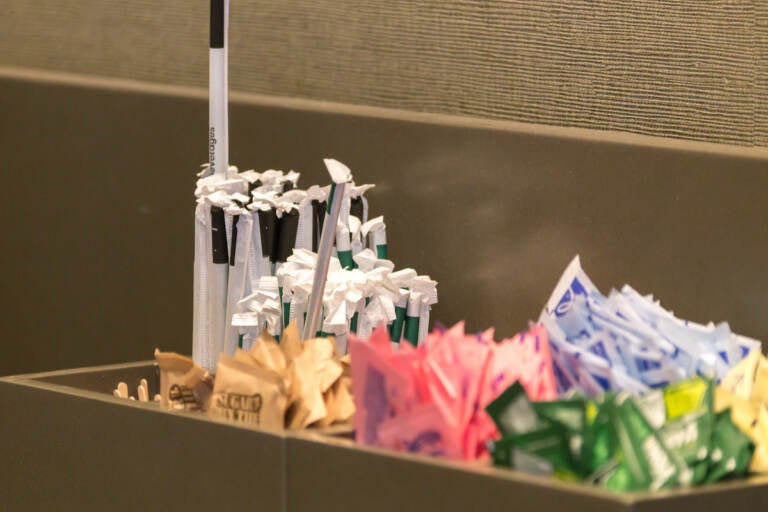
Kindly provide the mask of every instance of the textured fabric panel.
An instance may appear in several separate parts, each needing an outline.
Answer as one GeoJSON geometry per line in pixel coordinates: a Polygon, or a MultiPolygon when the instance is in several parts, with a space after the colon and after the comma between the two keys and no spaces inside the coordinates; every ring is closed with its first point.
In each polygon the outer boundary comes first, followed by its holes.
{"type": "Polygon", "coordinates": [[[756,1],[755,36],[755,114],[755,129],[753,139],[754,145],[764,147],[768,146],[768,2],[762,1],[756,1]]]}
{"type": "MultiPolygon", "coordinates": [[[[233,89],[249,92],[549,124],[613,130],[748,145],[768,146],[768,8],[763,0],[521,0],[517,1],[487,0],[232,0],[230,83],[233,89]]],[[[34,0],[4,0],[0,8],[0,65],[24,66],[196,86],[206,86],[208,2],[204,0],[152,2],[148,0],[34,0]]]]}

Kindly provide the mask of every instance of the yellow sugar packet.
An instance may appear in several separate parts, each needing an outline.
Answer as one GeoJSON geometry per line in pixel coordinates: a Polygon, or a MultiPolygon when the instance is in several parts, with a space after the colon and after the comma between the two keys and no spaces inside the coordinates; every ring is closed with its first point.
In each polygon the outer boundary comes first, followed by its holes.
{"type": "Polygon", "coordinates": [[[753,350],[728,373],[723,379],[715,394],[715,411],[722,411],[730,406],[732,422],[748,435],[755,445],[755,449],[750,466],[750,471],[757,472],[768,472],[768,361],[759,350],[753,350]]]}
{"type": "Polygon", "coordinates": [[[757,349],[752,351],[743,359],[732,368],[721,381],[720,386],[729,392],[738,397],[748,400],[752,397],[752,392],[756,370],[763,354],[757,349]]]}
{"type": "Polygon", "coordinates": [[[768,360],[765,356],[761,356],[755,372],[754,382],[752,388],[752,400],[758,401],[764,404],[768,404],[768,360]]]}

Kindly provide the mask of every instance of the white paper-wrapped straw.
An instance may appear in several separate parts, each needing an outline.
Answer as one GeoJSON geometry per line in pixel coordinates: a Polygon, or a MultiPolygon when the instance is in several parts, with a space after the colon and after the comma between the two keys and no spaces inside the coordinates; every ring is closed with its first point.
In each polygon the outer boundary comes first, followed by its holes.
{"type": "MultiPolygon", "coordinates": [[[[212,371],[219,351],[223,350],[227,321],[226,316],[228,276],[229,266],[226,217],[222,205],[203,202],[198,205],[195,216],[196,222],[195,267],[194,284],[193,357],[197,363],[212,371]]],[[[228,0],[211,0],[209,60],[209,125],[208,136],[209,172],[216,177],[213,181],[224,180],[228,173],[227,62],[227,50],[228,0]]]]}
{"type": "Polygon", "coordinates": [[[346,185],[352,180],[351,172],[344,164],[333,159],[325,159],[324,161],[332,180],[332,184],[328,199],[322,233],[318,251],[318,256],[311,294],[309,299],[308,310],[303,332],[302,340],[310,339],[315,336],[319,323],[323,300],[323,296],[334,239],[336,238],[336,229],[346,185]]]}

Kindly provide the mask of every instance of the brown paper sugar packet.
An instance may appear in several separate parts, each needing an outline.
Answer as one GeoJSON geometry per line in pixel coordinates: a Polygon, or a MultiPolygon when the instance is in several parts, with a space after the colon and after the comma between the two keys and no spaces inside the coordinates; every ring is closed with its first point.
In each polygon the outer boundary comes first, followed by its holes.
{"type": "Polygon", "coordinates": [[[284,373],[288,392],[288,409],[285,426],[288,427],[292,424],[303,422],[310,412],[299,403],[301,395],[301,384],[294,377],[296,372],[294,367],[293,360],[303,351],[296,320],[294,319],[283,331],[280,348],[283,353],[286,365],[286,369],[284,373]]]}
{"type": "Polygon", "coordinates": [[[342,376],[348,379],[349,384],[347,387],[347,391],[351,393],[352,392],[351,381],[351,359],[350,354],[347,354],[340,359],[343,371],[342,376]]]}
{"type": "Polygon", "coordinates": [[[221,353],[218,361],[216,378],[208,410],[210,416],[250,425],[272,428],[283,428],[287,399],[284,380],[281,376],[256,364],[250,364],[221,353]]]}
{"type": "Polygon", "coordinates": [[[162,352],[156,348],[155,355],[160,371],[160,402],[162,407],[178,410],[205,410],[213,388],[213,377],[203,368],[195,364],[191,358],[172,352],[162,352]]]}
{"type": "Polygon", "coordinates": [[[351,392],[351,378],[347,376],[342,376],[335,385],[338,386],[336,401],[337,399],[336,422],[350,423],[353,421],[355,410],[355,406],[353,396],[351,392]]]}
{"type": "Polygon", "coordinates": [[[307,427],[311,428],[322,428],[327,427],[333,424],[335,420],[336,402],[336,395],[334,387],[332,385],[326,392],[322,393],[324,403],[326,410],[325,416],[307,427]]]}
{"type": "Polygon", "coordinates": [[[281,342],[279,345],[285,357],[286,364],[290,363],[290,362],[303,352],[302,344],[297,325],[297,322],[294,318],[284,330],[281,338],[281,342]]]}
{"type": "Polygon", "coordinates": [[[254,343],[248,353],[253,359],[266,368],[284,375],[287,365],[285,355],[279,344],[275,341],[274,337],[265,330],[254,343]]]}
{"type": "Polygon", "coordinates": [[[287,366],[286,377],[289,389],[289,404],[285,424],[289,428],[304,428],[314,424],[319,425],[329,424],[335,421],[336,413],[329,415],[326,403],[335,404],[336,393],[327,393],[344,372],[337,355],[335,341],[331,338],[320,338],[307,340],[302,344],[295,321],[284,330],[279,347],[284,355],[287,366]]]}
{"type": "Polygon", "coordinates": [[[284,423],[285,428],[298,428],[305,423],[310,414],[310,411],[301,399],[301,385],[299,381],[293,377],[296,371],[294,362],[293,361],[288,364],[286,372],[289,380],[288,403],[284,423]]]}
{"type": "MultiPolygon", "coordinates": [[[[291,384],[287,369],[284,364],[284,359],[282,359],[282,352],[272,336],[267,333],[259,338],[254,345],[260,342],[273,343],[278,352],[279,356],[276,365],[273,358],[265,359],[261,356],[264,355],[257,349],[255,357],[252,350],[246,352],[238,347],[234,355],[235,359],[244,363],[257,366],[273,372],[282,377],[285,383],[286,396],[287,400],[287,407],[291,402],[291,384]]],[[[275,357],[273,352],[272,357],[275,357]]]]}
{"type": "Polygon", "coordinates": [[[317,338],[304,341],[303,352],[299,357],[310,359],[315,368],[321,392],[325,393],[343,374],[343,368],[337,356],[335,339],[330,337],[328,338],[317,338]]]}
{"type": "Polygon", "coordinates": [[[349,386],[351,382],[350,378],[341,377],[335,381],[331,387],[323,394],[327,411],[325,418],[317,421],[311,427],[322,428],[337,424],[351,423],[354,415],[355,409],[353,398],[349,392],[349,386]]]}
{"type": "MultiPolygon", "coordinates": [[[[190,389],[200,409],[203,411],[207,410],[214,384],[215,377],[205,369],[198,365],[194,365],[187,373],[183,375],[179,383],[182,393],[185,386],[190,389]]],[[[174,400],[175,394],[173,388],[171,388],[170,398],[174,400]]]]}
{"type": "Polygon", "coordinates": [[[251,355],[240,348],[236,348],[234,355],[233,354],[234,359],[243,363],[255,366],[261,366],[251,355]]]}
{"type": "Polygon", "coordinates": [[[296,321],[294,320],[284,329],[281,339],[280,347],[283,353],[286,363],[285,377],[288,389],[288,406],[285,421],[286,428],[301,428],[308,424],[308,418],[317,416],[317,412],[313,413],[311,405],[312,385],[312,379],[301,379],[298,375],[300,371],[298,368],[304,368],[306,364],[294,361],[302,354],[303,349],[296,321]]]}
{"type": "Polygon", "coordinates": [[[334,386],[341,376],[343,371],[337,355],[335,342],[333,338],[316,338],[304,341],[303,352],[299,357],[309,359],[317,377],[317,383],[322,394],[326,412],[325,416],[312,424],[313,427],[328,427],[336,421],[336,399],[337,393],[334,386]]]}
{"type": "Polygon", "coordinates": [[[160,384],[161,404],[165,407],[169,407],[168,399],[170,386],[176,382],[195,365],[192,359],[173,352],[162,352],[158,349],[155,349],[154,355],[160,371],[160,384]]]}
{"type": "Polygon", "coordinates": [[[296,429],[304,428],[326,416],[327,412],[320,384],[320,380],[313,359],[303,353],[289,363],[289,368],[292,390],[296,394],[293,402],[286,417],[286,427],[296,429]]]}

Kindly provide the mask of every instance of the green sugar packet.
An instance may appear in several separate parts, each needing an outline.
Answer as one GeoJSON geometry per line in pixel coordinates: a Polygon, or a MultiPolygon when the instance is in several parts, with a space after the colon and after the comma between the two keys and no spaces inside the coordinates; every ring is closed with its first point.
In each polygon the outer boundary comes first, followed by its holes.
{"type": "Polygon", "coordinates": [[[636,485],[631,472],[621,452],[618,452],[616,456],[609,461],[600,468],[589,478],[588,482],[593,485],[597,485],[616,492],[622,492],[635,490],[636,485]]]}
{"type": "Polygon", "coordinates": [[[659,432],[653,428],[633,398],[629,394],[623,393],[616,397],[612,420],[621,453],[616,455],[619,463],[614,473],[603,481],[605,486],[614,490],[656,490],[670,487],[679,482],[689,482],[691,478],[691,471],[682,460],[675,456],[664,443],[659,432]]]}
{"type": "Polygon", "coordinates": [[[669,385],[663,389],[652,391],[635,400],[652,427],[658,430],[664,443],[678,459],[682,460],[692,472],[683,472],[681,482],[696,484],[706,481],[715,418],[714,411],[714,380],[697,377],[669,385]],[[686,481],[690,474],[690,482],[686,481]]]}
{"type": "Polygon", "coordinates": [[[503,437],[499,440],[491,440],[486,443],[486,447],[491,455],[493,465],[499,467],[514,468],[513,454],[514,448],[512,436],[503,437]]]}
{"type": "Polygon", "coordinates": [[[587,401],[585,405],[585,424],[583,434],[583,443],[580,465],[585,475],[595,475],[589,480],[600,480],[600,476],[610,472],[611,468],[615,468],[618,448],[618,442],[612,420],[615,406],[615,393],[606,393],[600,398],[587,401]]]}
{"type": "Polygon", "coordinates": [[[488,444],[489,451],[492,455],[494,465],[512,468],[534,474],[554,474],[563,478],[576,479],[577,467],[569,447],[571,434],[568,426],[576,426],[576,422],[582,425],[577,431],[580,436],[583,428],[583,422],[571,417],[576,411],[569,403],[564,410],[559,403],[550,402],[548,406],[533,403],[529,400],[524,387],[517,381],[485,408],[502,435],[502,439],[488,444]],[[537,414],[536,407],[546,413],[541,415],[537,414]]]}
{"type": "Polygon", "coordinates": [[[503,436],[507,436],[529,432],[548,424],[540,420],[530,401],[524,388],[517,380],[516,382],[499,395],[496,399],[486,406],[486,410],[503,436]]]}
{"type": "Polygon", "coordinates": [[[586,421],[586,400],[581,398],[572,398],[574,399],[564,400],[533,402],[532,407],[538,417],[553,423],[560,425],[568,431],[577,432],[581,435],[585,427],[586,421]]]}
{"type": "Polygon", "coordinates": [[[670,385],[663,390],[663,395],[666,413],[666,421],[660,429],[660,434],[667,447],[684,461],[692,471],[690,483],[697,484],[706,480],[713,433],[715,425],[714,402],[714,382],[708,379],[697,378],[670,385]]]}
{"type": "Polygon", "coordinates": [[[559,427],[564,434],[571,457],[571,468],[578,477],[583,478],[591,472],[585,451],[584,438],[587,420],[587,400],[581,397],[575,397],[571,399],[532,403],[533,408],[539,418],[559,427]]]}
{"type": "Polygon", "coordinates": [[[531,474],[542,475],[554,475],[567,480],[579,480],[574,470],[574,463],[568,448],[567,437],[561,427],[554,425],[548,425],[529,432],[504,437],[498,441],[492,441],[488,443],[488,448],[495,466],[511,468],[531,474]]]}
{"type": "Polygon", "coordinates": [[[715,418],[714,431],[712,438],[712,448],[709,460],[708,472],[706,482],[713,482],[727,478],[742,476],[747,474],[755,447],[750,438],[732,422],[730,408],[716,414],[715,418]]]}

